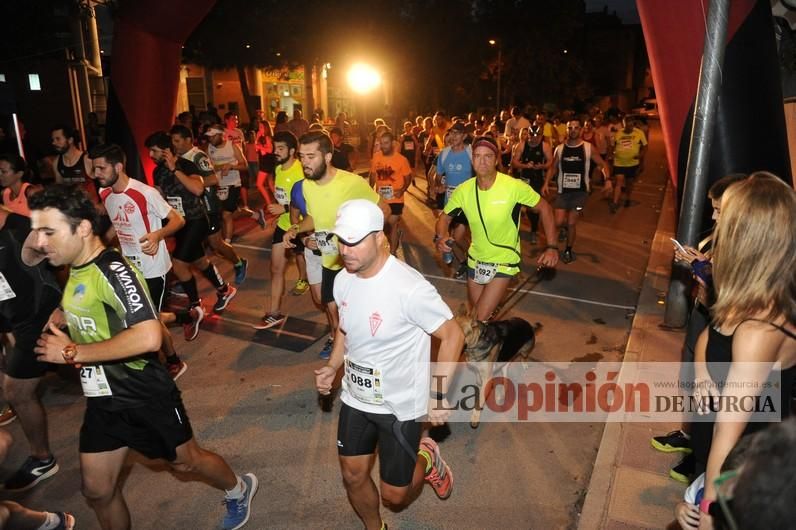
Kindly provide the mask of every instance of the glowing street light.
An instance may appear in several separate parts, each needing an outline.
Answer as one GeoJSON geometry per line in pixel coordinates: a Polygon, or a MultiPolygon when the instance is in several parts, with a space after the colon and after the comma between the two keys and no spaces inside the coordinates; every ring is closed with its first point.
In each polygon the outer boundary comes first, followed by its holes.
{"type": "Polygon", "coordinates": [[[368,65],[363,63],[357,63],[349,70],[347,78],[350,86],[354,91],[360,94],[367,94],[373,90],[381,84],[381,76],[375,69],[368,65]]]}
{"type": "Polygon", "coordinates": [[[501,109],[500,104],[501,86],[502,60],[502,47],[500,43],[495,39],[489,39],[488,42],[490,46],[497,46],[498,53],[497,58],[497,86],[496,109],[496,114],[499,116],[501,109]]]}

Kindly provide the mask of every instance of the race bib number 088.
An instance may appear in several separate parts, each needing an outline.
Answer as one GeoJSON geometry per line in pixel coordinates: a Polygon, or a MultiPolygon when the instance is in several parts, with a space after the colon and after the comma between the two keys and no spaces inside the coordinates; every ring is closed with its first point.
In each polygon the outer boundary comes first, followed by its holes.
{"type": "Polygon", "coordinates": [[[363,366],[355,363],[346,358],[345,361],[345,377],[347,388],[351,395],[361,402],[366,403],[380,405],[384,403],[382,380],[383,381],[381,370],[374,368],[363,366]]]}

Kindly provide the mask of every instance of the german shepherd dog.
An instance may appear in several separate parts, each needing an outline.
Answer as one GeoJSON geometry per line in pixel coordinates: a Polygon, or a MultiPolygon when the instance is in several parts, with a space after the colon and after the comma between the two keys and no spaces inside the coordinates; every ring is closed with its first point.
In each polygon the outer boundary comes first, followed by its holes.
{"type": "Polygon", "coordinates": [[[538,323],[535,327],[522,318],[513,318],[485,323],[471,318],[466,312],[466,308],[461,308],[456,320],[465,335],[464,351],[466,360],[471,367],[475,367],[479,392],[478,403],[472,412],[470,426],[475,429],[479,426],[481,412],[492,387],[484,388],[485,383],[490,380],[497,362],[505,371],[505,363],[519,357],[525,364],[530,358],[530,353],[534,346],[536,331],[541,327],[538,323]]]}

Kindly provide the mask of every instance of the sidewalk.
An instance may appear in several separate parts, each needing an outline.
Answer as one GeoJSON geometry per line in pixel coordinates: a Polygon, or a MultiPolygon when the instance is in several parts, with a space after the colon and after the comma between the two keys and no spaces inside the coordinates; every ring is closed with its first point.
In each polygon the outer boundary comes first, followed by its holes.
{"type": "MultiPolygon", "coordinates": [[[[668,470],[678,462],[681,454],[668,455],[655,451],[650,445],[650,437],[679,428],[679,425],[663,423],[607,423],[603,435],[591,477],[578,526],[581,530],[604,529],[616,530],[659,529],[666,528],[674,519],[673,508],[682,498],[685,487],[668,477],[668,470]]],[[[685,331],[665,331],[658,326],[663,320],[665,307],[662,302],[668,287],[673,250],[669,238],[673,236],[675,224],[674,201],[670,184],[667,189],[646,272],[624,359],[630,362],[679,362],[685,331]]]]}

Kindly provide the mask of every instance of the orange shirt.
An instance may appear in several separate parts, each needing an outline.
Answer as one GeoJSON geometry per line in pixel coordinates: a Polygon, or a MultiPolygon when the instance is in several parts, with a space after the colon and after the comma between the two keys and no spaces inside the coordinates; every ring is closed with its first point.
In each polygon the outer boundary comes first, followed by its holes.
{"type": "Polygon", "coordinates": [[[388,203],[404,203],[403,195],[396,197],[406,186],[407,182],[411,179],[411,171],[408,160],[402,154],[394,152],[391,156],[386,156],[379,150],[374,156],[371,163],[371,173],[375,175],[376,186],[376,190],[383,199],[388,203]]]}

